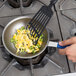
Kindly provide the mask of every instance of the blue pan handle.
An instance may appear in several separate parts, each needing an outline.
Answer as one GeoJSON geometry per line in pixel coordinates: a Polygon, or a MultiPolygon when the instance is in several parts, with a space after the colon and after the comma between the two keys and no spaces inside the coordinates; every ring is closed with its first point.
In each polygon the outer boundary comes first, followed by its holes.
{"type": "Polygon", "coordinates": [[[64,46],[60,46],[58,42],[57,47],[57,48],[62,49],[66,48],[67,47],[71,45],[64,46]]]}

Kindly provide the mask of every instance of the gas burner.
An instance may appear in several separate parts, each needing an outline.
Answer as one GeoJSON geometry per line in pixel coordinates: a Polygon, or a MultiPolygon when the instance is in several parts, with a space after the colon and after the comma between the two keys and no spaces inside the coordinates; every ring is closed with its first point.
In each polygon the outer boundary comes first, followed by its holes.
{"type": "MultiPolygon", "coordinates": [[[[32,59],[32,64],[35,64],[33,65],[38,64],[39,64],[47,53],[48,51],[48,49],[46,49],[43,53],[36,57],[32,59]]],[[[29,63],[29,59],[25,59],[15,58],[19,64],[20,63],[22,65],[29,65],[30,61],[29,63]]]]}
{"type": "MultiPolygon", "coordinates": [[[[10,5],[15,8],[19,8],[20,6],[20,0],[7,0],[10,5]]],[[[32,0],[22,0],[23,6],[25,7],[29,6],[32,2],[32,0]]]]}
{"type": "MultiPolygon", "coordinates": [[[[34,70],[35,69],[39,68],[43,68],[48,62],[48,61],[45,56],[40,63],[35,65],[33,65],[34,70]]],[[[30,69],[29,68],[31,67],[29,65],[25,66],[22,65],[17,62],[14,62],[14,67],[15,67],[20,70],[30,69]]],[[[30,64],[30,61],[29,62],[30,64]]]]}

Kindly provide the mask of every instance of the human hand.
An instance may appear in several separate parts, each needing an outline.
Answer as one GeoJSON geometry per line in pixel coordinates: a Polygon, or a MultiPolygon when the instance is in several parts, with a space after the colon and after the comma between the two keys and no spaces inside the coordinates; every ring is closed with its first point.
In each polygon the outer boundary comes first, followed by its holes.
{"type": "Polygon", "coordinates": [[[71,45],[69,46],[64,49],[59,49],[59,53],[62,55],[67,55],[68,59],[71,60],[73,61],[71,62],[76,62],[76,37],[72,37],[72,38],[59,42],[59,45],[64,46],[71,45]]]}

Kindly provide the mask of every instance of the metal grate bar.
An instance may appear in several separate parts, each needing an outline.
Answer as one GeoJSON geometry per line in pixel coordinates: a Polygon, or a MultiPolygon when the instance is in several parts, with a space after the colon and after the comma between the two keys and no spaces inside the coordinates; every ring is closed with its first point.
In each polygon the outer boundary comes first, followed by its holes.
{"type": "Polygon", "coordinates": [[[0,25],[1,28],[4,28],[4,26],[0,25]]]}
{"type": "Polygon", "coordinates": [[[20,7],[21,15],[23,15],[23,2],[24,1],[20,0],[20,7]]]}
{"type": "Polygon", "coordinates": [[[51,63],[52,63],[57,67],[63,71],[64,70],[64,66],[57,61],[51,58],[50,57],[48,54],[46,56],[51,63]]]}
{"type": "Polygon", "coordinates": [[[33,66],[32,63],[32,59],[28,60],[30,61],[31,72],[31,76],[34,76],[33,66]]]}
{"type": "Polygon", "coordinates": [[[6,76],[6,73],[10,70],[13,65],[12,65],[15,61],[15,59],[13,59],[5,69],[1,72],[0,76],[6,76]]]}
{"type": "Polygon", "coordinates": [[[5,1],[0,5],[0,9],[7,1],[8,0],[3,0],[5,1]]]}
{"type": "Polygon", "coordinates": [[[1,45],[0,44],[0,48],[3,48],[5,46],[1,45]]]}

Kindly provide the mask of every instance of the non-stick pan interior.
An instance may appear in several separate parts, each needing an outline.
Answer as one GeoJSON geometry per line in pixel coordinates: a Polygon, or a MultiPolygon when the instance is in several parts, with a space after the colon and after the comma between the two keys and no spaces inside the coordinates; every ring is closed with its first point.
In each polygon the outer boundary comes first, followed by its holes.
{"type": "Polygon", "coordinates": [[[48,37],[48,33],[46,29],[43,31],[44,39],[43,43],[39,51],[40,52],[38,52],[34,54],[30,54],[22,53],[16,54],[16,49],[13,43],[10,42],[10,41],[13,36],[15,32],[16,34],[16,30],[22,27],[22,26],[26,27],[26,26],[31,19],[30,17],[27,17],[23,16],[25,17],[20,17],[15,19],[8,23],[4,29],[2,36],[2,40],[4,45],[8,52],[15,56],[16,57],[27,59],[28,58],[32,58],[37,56],[42,53],[45,49],[47,45],[48,37]]]}

